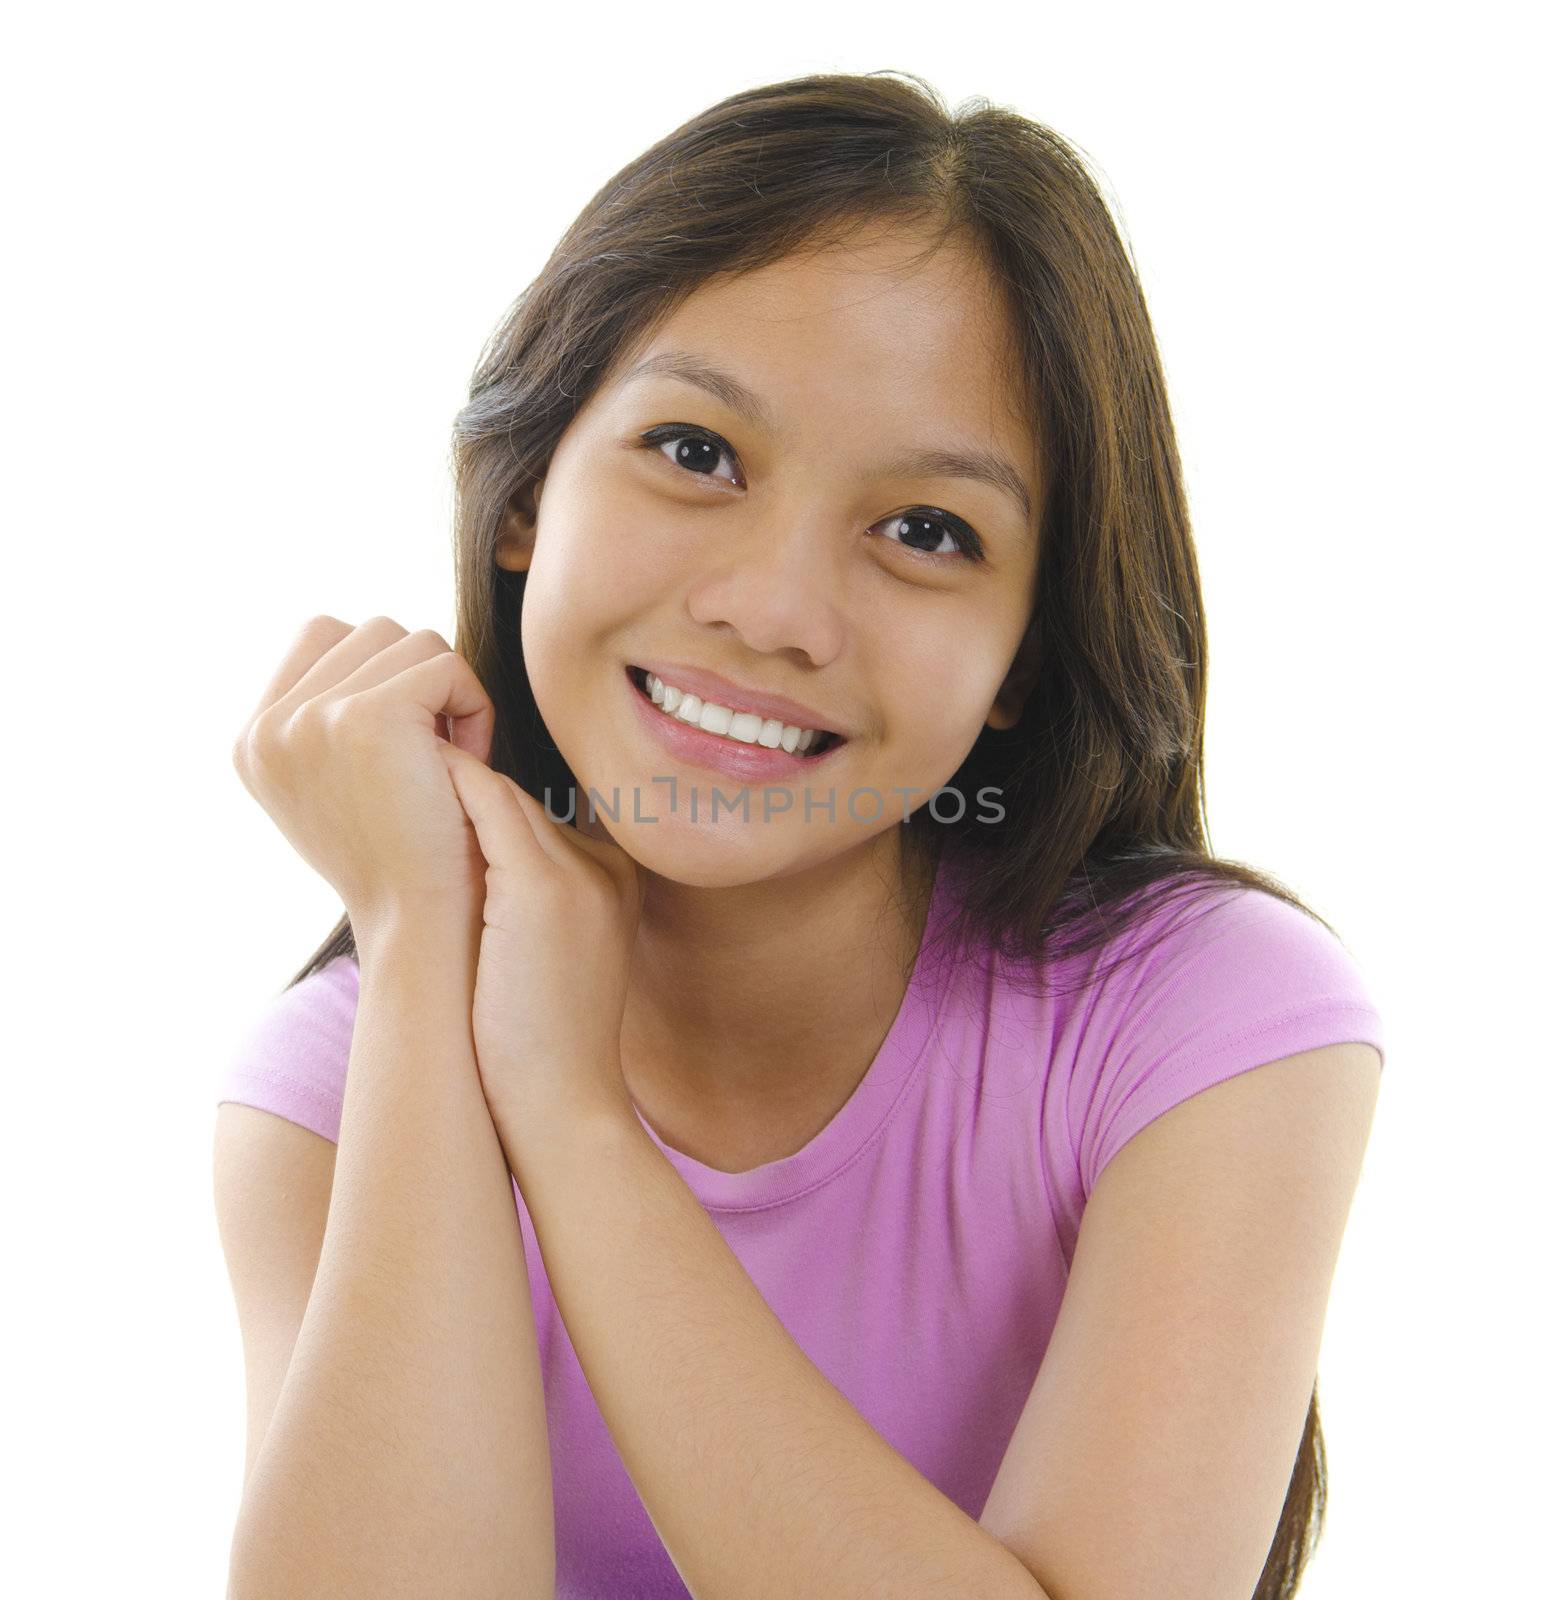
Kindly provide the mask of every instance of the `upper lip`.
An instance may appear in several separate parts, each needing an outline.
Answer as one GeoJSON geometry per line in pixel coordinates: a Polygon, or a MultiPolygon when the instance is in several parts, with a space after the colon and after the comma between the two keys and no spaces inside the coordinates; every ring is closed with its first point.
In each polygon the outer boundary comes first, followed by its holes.
{"type": "Polygon", "coordinates": [[[647,660],[633,663],[646,672],[651,672],[667,684],[697,695],[703,700],[803,728],[832,733],[844,739],[848,735],[824,714],[788,697],[750,689],[707,669],[666,661],[647,660]]]}

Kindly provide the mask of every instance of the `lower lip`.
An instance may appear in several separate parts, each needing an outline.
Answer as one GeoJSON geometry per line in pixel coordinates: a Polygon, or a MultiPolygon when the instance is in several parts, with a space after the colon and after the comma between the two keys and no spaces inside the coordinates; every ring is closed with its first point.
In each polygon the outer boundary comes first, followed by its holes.
{"type": "Polygon", "coordinates": [[[776,748],[769,748],[702,731],[664,712],[633,683],[629,669],[623,668],[624,683],[643,723],[663,748],[681,762],[715,771],[748,784],[792,780],[805,777],[845,747],[845,740],[812,757],[798,756],[776,748]]]}

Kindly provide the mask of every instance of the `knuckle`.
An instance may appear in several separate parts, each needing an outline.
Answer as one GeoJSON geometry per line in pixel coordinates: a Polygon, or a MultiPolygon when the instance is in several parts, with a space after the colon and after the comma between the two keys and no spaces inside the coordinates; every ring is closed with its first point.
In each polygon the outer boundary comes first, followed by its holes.
{"type": "Polygon", "coordinates": [[[274,742],[280,723],[280,718],[275,714],[276,708],[270,707],[255,717],[242,732],[238,745],[244,759],[252,763],[274,742]]]}
{"type": "Polygon", "coordinates": [[[452,648],[439,632],[430,628],[415,629],[410,636],[414,642],[423,645],[429,646],[435,654],[447,652],[452,652],[452,648]]]}
{"type": "Polygon", "coordinates": [[[351,625],[329,614],[314,614],[303,623],[295,637],[297,643],[304,643],[324,641],[329,646],[353,631],[351,625]]]}
{"type": "Polygon", "coordinates": [[[286,736],[302,743],[312,743],[334,736],[338,728],[338,714],[341,703],[323,698],[313,698],[295,708],[288,720],[285,731],[286,736]]]}
{"type": "Polygon", "coordinates": [[[233,753],[235,768],[249,787],[268,779],[283,766],[286,723],[283,714],[275,708],[269,708],[252,719],[237,740],[233,753]]]}
{"type": "Polygon", "coordinates": [[[356,735],[360,729],[368,703],[364,695],[329,696],[315,702],[315,726],[323,737],[340,740],[356,735]]]}

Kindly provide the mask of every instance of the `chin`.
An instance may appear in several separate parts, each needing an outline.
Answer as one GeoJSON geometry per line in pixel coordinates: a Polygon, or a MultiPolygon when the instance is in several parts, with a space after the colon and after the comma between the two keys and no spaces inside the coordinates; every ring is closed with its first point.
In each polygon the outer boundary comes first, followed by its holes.
{"type": "Polygon", "coordinates": [[[656,823],[639,824],[628,817],[607,830],[619,846],[647,873],[683,886],[728,889],[793,874],[816,865],[839,844],[835,830],[827,829],[823,838],[814,830],[735,820],[691,823],[688,817],[673,819],[665,812],[656,823]]]}

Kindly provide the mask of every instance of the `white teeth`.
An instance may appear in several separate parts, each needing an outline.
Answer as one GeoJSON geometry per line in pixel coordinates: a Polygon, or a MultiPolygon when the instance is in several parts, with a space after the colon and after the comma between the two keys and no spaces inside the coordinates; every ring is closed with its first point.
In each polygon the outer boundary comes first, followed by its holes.
{"type": "Polygon", "coordinates": [[[700,727],[705,731],[769,749],[779,748],[788,753],[806,753],[819,733],[818,729],[806,729],[710,702],[704,702],[696,695],[683,692],[649,672],[644,677],[645,687],[652,702],[677,720],[700,727]]]}

